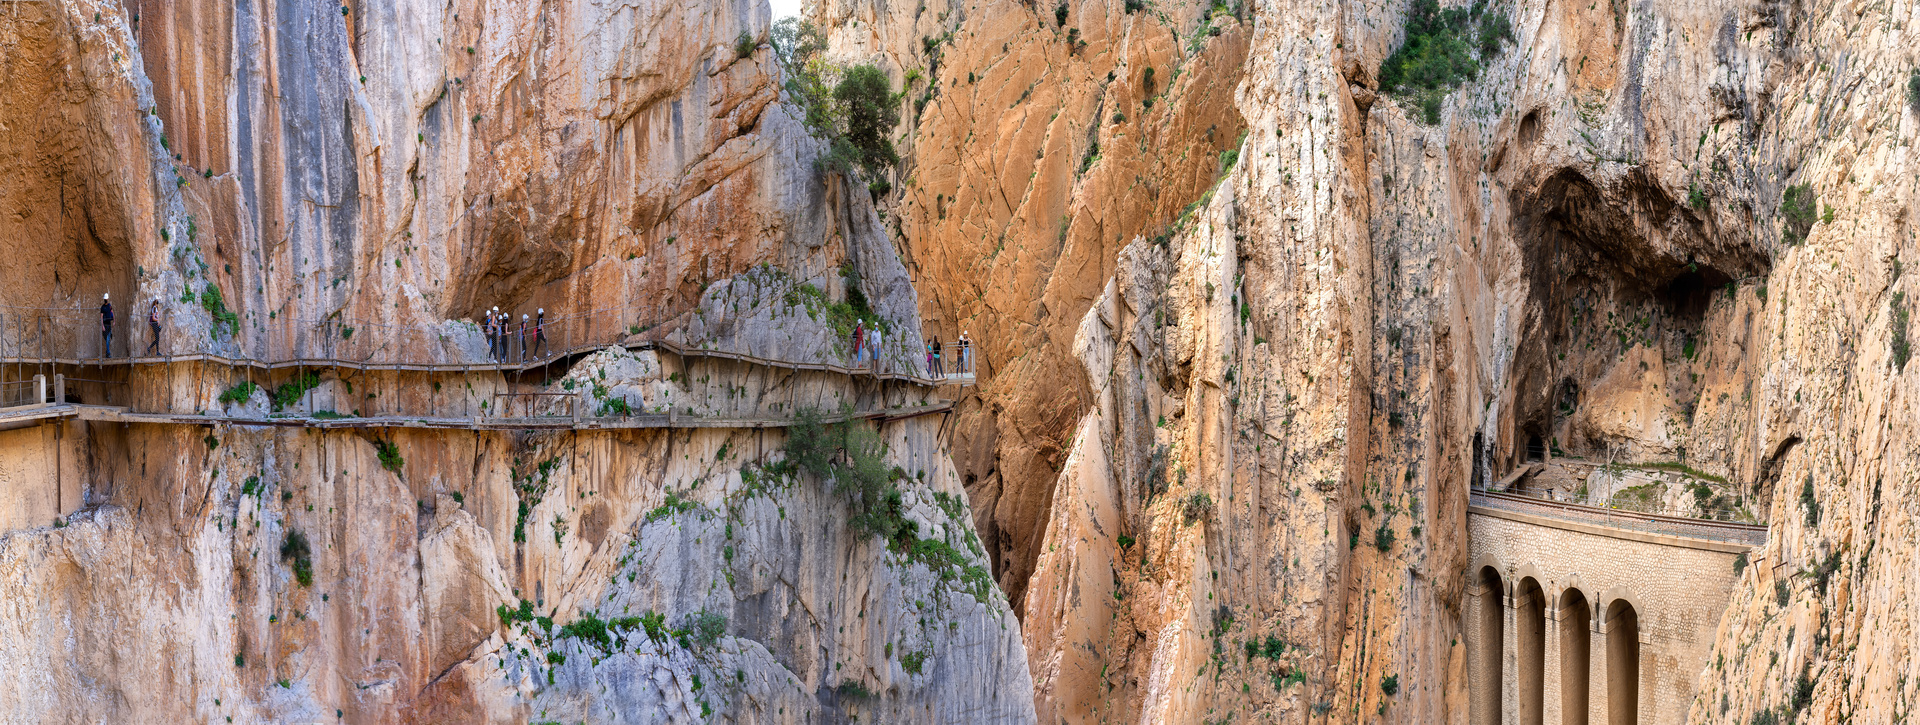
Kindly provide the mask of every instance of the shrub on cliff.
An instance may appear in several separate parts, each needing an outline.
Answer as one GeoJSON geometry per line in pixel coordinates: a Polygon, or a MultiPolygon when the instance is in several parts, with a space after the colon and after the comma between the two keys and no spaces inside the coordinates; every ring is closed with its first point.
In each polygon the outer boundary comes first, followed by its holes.
{"type": "Polygon", "coordinates": [[[236,333],[238,328],[238,317],[225,306],[221,291],[217,285],[209,283],[204,287],[199,296],[200,304],[209,314],[213,330],[217,333],[222,326],[227,328],[228,334],[236,333]]]}
{"type": "Polygon", "coordinates": [[[312,586],[312,576],[311,551],[306,537],[300,531],[291,529],[287,532],[279,551],[282,561],[291,561],[295,578],[301,586],[312,586]]]}
{"type": "Polygon", "coordinates": [[[1911,357],[1911,344],[1908,334],[1910,313],[1906,304],[1904,292],[1898,292],[1893,295],[1890,305],[1891,311],[1890,323],[1892,330],[1891,348],[1892,360],[1897,373],[1903,372],[1905,365],[1911,357]]]}
{"type": "Polygon", "coordinates": [[[1817,195],[1808,183],[1788,187],[1784,193],[1780,208],[1780,215],[1782,219],[1782,242],[1789,246],[1796,246],[1805,242],[1813,224],[1818,220],[1817,207],[1818,209],[1817,195]]]}
{"type": "Polygon", "coordinates": [[[1916,68],[1911,73],[1908,84],[1908,99],[1910,108],[1917,114],[1920,114],[1920,68],[1916,68]]]}
{"type": "Polygon", "coordinates": [[[1485,0],[1476,1],[1470,8],[1457,7],[1441,10],[1437,0],[1416,0],[1407,12],[1403,44],[1381,63],[1378,75],[1381,91],[1400,95],[1418,105],[1426,122],[1430,124],[1439,122],[1440,102],[1447,92],[1462,83],[1476,79],[1482,60],[1496,53],[1504,42],[1512,38],[1511,23],[1503,14],[1487,11],[1485,0]]]}
{"type": "Polygon", "coordinates": [[[784,447],[787,463],[823,481],[832,481],[835,492],[845,497],[849,508],[848,528],[858,537],[877,536],[890,541],[909,526],[900,512],[904,501],[884,458],[886,447],[879,435],[868,426],[849,423],[823,425],[817,410],[804,409],[797,412],[797,420],[788,429],[788,439],[784,447]]]}

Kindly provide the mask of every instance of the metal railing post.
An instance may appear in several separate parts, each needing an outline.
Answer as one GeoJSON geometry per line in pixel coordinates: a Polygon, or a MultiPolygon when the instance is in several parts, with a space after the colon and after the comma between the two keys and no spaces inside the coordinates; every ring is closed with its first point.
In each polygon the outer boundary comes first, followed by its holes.
{"type": "Polygon", "coordinates": [[[55,403],[62,404],[66,403],[65,382],[64,375],[56,372],[55,377],[55,403]]]}
{"type": "Polygon", "coordinates": [[[45,374],[37,374],[34,376],[35,388],[35,398],[36,404],[43,404],[47,402],[47,382],[45,374]]]}

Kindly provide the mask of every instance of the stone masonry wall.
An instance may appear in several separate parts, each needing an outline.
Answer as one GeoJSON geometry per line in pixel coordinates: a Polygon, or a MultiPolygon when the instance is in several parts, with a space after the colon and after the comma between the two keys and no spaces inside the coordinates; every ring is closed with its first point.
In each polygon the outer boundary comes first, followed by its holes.
{"type": "MultiPolygon", "coordinates": [[[[1576,590],[1587,600],[1592,616],[1584,625],[1590,633],[1588,722],[1608,722],[1608,637],[1612,624],[1605,615],[1618,599],[1631,604],[1639,619],[1639,722],[1654,725],[1683,722],[1712,645],[1712,637],[1736,580],[1737,547],[1705,542],[1682,546],[1626,531],[1602,535],[1507,518],[1509,514],[1474,509],[1468,519],[1472,565],[1467,572],[1470,603],[1463,622],[1477,623],[1485,592],[1478,579],[1482,567],[1493,565],[1501,574],[1504,632],[1502,709],[1510,720],[1517,711],[1519,697],[1516,658],[1520,642],[1515,594],[1524,578],[1535,579],[1546,597],[1543,695],[1544,723],[1578,722],[1563,716],[1560,624],[1576,590]]],[[[1472,711],[1480,712],[1488,693],[1479,683],[1468,682],[1472,711]]],[[[1480,652],[1480,627],[1465,626],[1469,651],[1480,652]]]]}

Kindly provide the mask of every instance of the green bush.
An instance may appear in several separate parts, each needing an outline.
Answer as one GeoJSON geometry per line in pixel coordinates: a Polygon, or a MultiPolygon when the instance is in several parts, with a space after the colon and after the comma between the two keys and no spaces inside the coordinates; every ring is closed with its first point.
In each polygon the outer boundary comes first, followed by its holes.
{"type": "Polygon", "coordinates": [[[279,550],[282,561],[290,560],[296,580],[301,586],[310,587],[312,583],[312,574],[311,551],[306,537],[297,530],[289,529],[279,550]]]}
{"type": "Polygon", "coordinates": [[[735,54],[737,59],[746,59],[752,55],[757,45],[753,36],[746,31],[742,31],[736,39],[734,47],[735,54]]]}
{"type": "Polygon", "coordinates": [[[684,630],[691,642],[702,648],[709,648],[715,645],[720,637],[724,635],[727,627],[727,620],[725,616],[704,609],[688,616],[684,630]]]}
{"type": "Polygon", "coordinates": [[[1803,183],[1798,185],[1790,186],[1784,193],[1780,211],[1783,223],[1782,232],[1782,242],[1789,246],[1795,246],[1804,243],[1813,225],[1818,219],[1817,209],[1818,203],[1817,196],[1808,183],[1803,183]]]}
{"type": "Polygon", "coordinates": [[[1393,696],[1397,694],[1399,686],[1397,675],[1389,675],[1382,678],[1381,683],[1381,689],[1382,693],[1388,696],[1393,696]]]}
{"type": "Polygon", "coordinates": [[[1698,211],[1705,211],[1708,207],[1709,202],[1706,194],[1703,188],[1696,182],[1690,182],[1688,193],[1688,202],[1689,206],[1698,211]]]}
{"type": "Polygon", "coordinates": [[[1387,523],[1383,523],[1376,531],[1374,545],[1378,551],[1384,553],[1390,550],[1396,538],[1394,530],[1387,523]]]}
{"type": "Polygon", "coordinates": [[[871,699],[876,695],[868,687],[858,680],[846,679],[836,688],[839,695],[849,699],[862,700],[871,699]]]}
{"type": "Polygon", "coordinates": [[[1909,106],[1916,114],[1920,114],[1920,68],[1916,68],[1911,73],[1908,84],[1908,90],[1909,106]]]}
{"type": "Polygon", "coordinates": [[[925,662],[931,654],[926,649],[907,653],[902,658],[902,665],[904,670],[910,674],[918,675],[922,673],[925,662]]]}
{"type": "Polygon", "coordinates": [[[1213,501],[1209,493],[1201,492],[1189,495],[1182,500],[1182,512],[1185,523],[1190,525],[1211,515],[1213,507],[1213,501]]]}
{"type": "Polygon", "coordinates": [[[259,387],[250,381],[245,381],[229,388],[220,395],[218,399],[222,404],[246,402],[259,387]]]}
{"type": "Polygon", "coordinates": [[[1911,357],[1912,347],[1908,332],[1910,312],[1904,300],[1904,292],[1897,292],[1892,297],[1890,305],[1891,309],[1890,323],[1891,327],[1891,349],[1892,361],[1897,372],[1903,372],[1905,365],[1911,357]]]}
{"type": "Polygon", "coordinates": [[[237,333],[238,317],[225,306],[222,294],[217,285],[210,283],[204,287],[199,296],[202,307],[209,313],[213,327],[217,331],[224,326],[229,334],[237,333]]]}
{"type": "Polygon", "coordinates": [[[290,382],[284,383],[276,388],[272,396],[272,408],[275,413],[297,404],[303,395],[319,385],[320,381],[318,374],[309,372],[297,376],[290,382]]]}
{"type": "Polygon", "coordinates": [[[405,461],[399,451],[396,444],[390,441],[375,440],[379,463],[381,467],[396,474],[400,473],[405,461]]]}
{"type": "Polygon", "coordinates": [[[1511,23],[1504,15],[1486,11],[1484,0],[1475,3],[1471,8],[1457,7],[1441,10],[1437,0],[1415,0],[1406,17],[1403,43],[1380,66],[1378,77],[1382,91],[1400,95],[1416,102],[1428,124],[1439,122],[1442,97],[1460,84],[1477,78],[1481,60],[1497,52],[1503,43],[1512,38],[1511,23]]]}

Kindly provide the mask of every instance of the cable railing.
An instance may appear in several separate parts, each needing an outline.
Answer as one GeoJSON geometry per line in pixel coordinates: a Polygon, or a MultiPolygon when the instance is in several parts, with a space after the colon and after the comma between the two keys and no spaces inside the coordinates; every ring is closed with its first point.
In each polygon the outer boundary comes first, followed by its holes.
{"type": "Polygon", "coordinates": [[[516,318],[502,327],[464,319],[421,324],[401,324],[331,315],[315,319],[279,318],[215,321],[212,338],[182,334],[165,313],[157,326],[151,320],[148,309],[115,310],[113,319],[106,322],[98,308],[0,306],[0,358],[96,361],[115,358],[171,358],[200,355],[275,362],[305,360],[349,362],[363,364],[526,364],[550,361],[577,352],[640,337],[652,328],[635,322],[636,312],[622,308],[610,308],[521,320],[516,318]]]}
{"type": "MultiPolygon", "coordinates": [[[[332,315],[316,319],[270,319],[216,323],[213,337],[182,334],[163,321],[156,327],[144,311],[136,320],[117,310],[113,321],[103,325],[99,309],[0,306],[0,358],[11,364],[85,364],[162,363],[198,359],[258,369],[304,367],[387,368],[424,371],[527,370],[617,344],[630,348],[668,344],[652,325],[640,325],[633,310],[610,308],[512,321],[505,326],[459,319],[423,324],[400,324],[332,315]]],[[[788,365],[914,380],[922,384],[971,384],[976,363],[972,341],[962,340],[944,344],[937,363],[928,340],[924,361],[913,348],[875,351],[849,341],[834,359],[788,365]]],[[[726,353],[752,361],[781,364],[776,350],[753,351],[751,341],[742,343],[747,349],[722,351],[697,348],[704,355],[719,357],[726,353]]]]}

